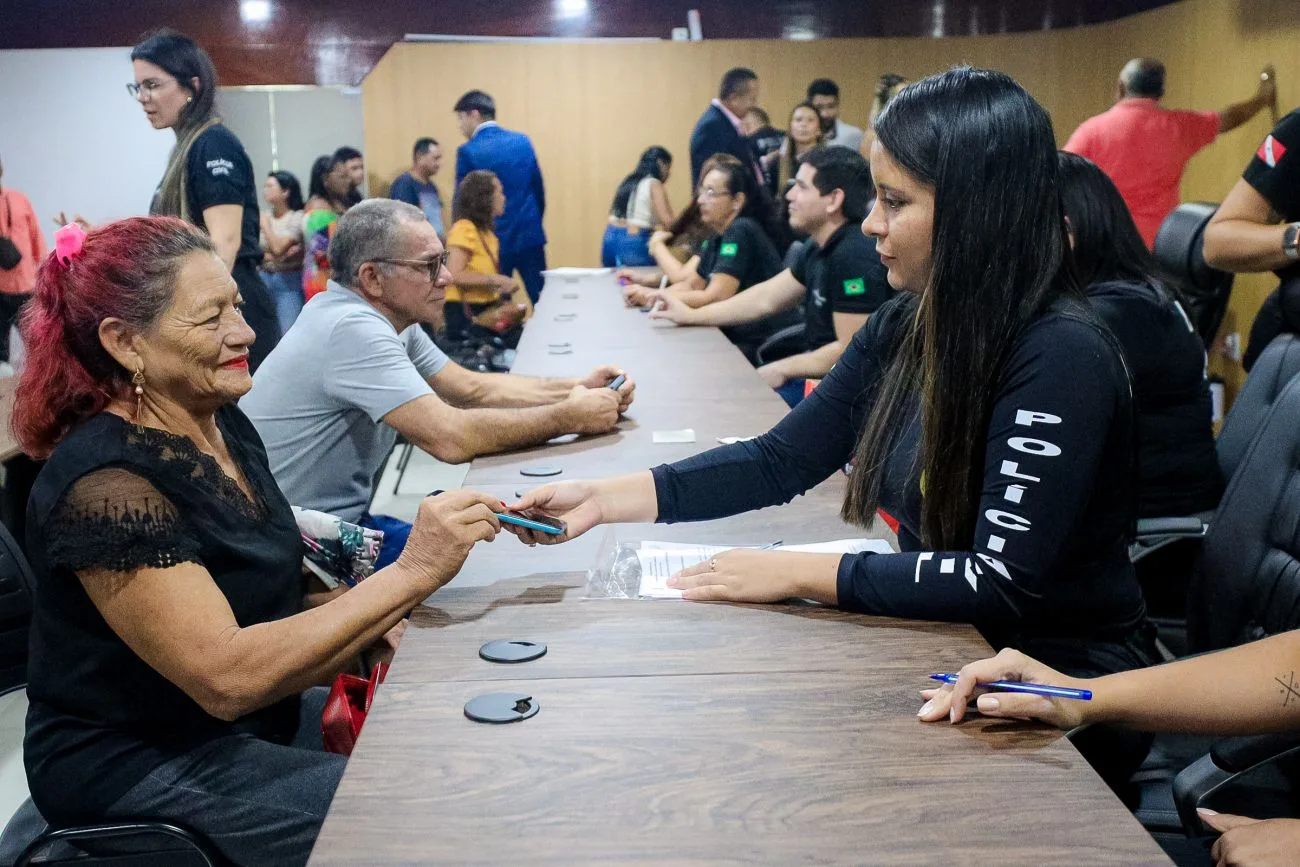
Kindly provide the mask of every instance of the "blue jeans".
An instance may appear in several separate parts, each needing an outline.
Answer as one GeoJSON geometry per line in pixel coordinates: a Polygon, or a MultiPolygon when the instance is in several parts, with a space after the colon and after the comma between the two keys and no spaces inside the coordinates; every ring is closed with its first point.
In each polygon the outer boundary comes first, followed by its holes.
{"type": "Polygon", "coordinates": [[[606,229],[602,239],[601,262],[603,267],[616,267],[620,264],[618,258],[620,242],[626,237],[626,229],[610,224],[606,229]]]}
{"type": "Polygon", "coordinates": [[[384,542],[376,563],[376,571],[393,563],[401,553],[406,544],[412,528],[412,524],[388,515],[373,515],[367,512],[359,519],[358,524],[363,527],[380,530],[385,534],[384,542]]]}
{"type": "Polygon", "coordinates": [[[802,378],[798,378],[789,380],[781,386],[775,389],[778,394],[787,404],[792,409],[798,405],[804,398],[805,384],[806,380],[802,378]]]}
{"type": "Polygon", "coordinates": [[[639,267],[652,266],[657,263],[648,251],[649,229],[640,229],[637,234],[625,232],[618,244],[616,255],[619,265],[625,267],[639,267]]]}
{"type": "Polygon", "coordinates": [[[204,836],[235,865],[305,865],[347,763],[346,757],[322,751],[321,714],[329,691],[322,686],[303,692],[298,730],[289,745],[280,745],[245,734],[223,736],[159,765],[110,807],[105,818],[147,818],[177,822],[204,836]]]}
{"type": "Polygon", "coordinates": [[[300,271],[274,272],[260,271],[261,277],[271,293],[282,334],[287,332],[296,319],[304,304],[303,275],[300,271]]]}
{"type": "Polygon", "coordinates": [[[501,273],[508,276],[518,271],[530,299],[535,304],[539,299],[544,283],[542,272],[547,269],[545,246],[538,246],[520,250],[508,251],[502,250],[500,256],[500,267],[501,273]]]}

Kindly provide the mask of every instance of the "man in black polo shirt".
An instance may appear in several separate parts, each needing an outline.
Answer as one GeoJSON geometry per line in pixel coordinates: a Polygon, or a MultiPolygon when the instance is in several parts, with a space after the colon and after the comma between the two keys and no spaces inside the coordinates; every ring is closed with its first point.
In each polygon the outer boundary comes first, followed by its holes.
{"type": "Polygon", "coordinates": [[[669,293],[652,293],[652,317],[686,325],[736,326],[766,319],[805,303],[804,352],[758,367],[759,374],[793,407],[803,396],[805,380],[824,377],[867,318],[893,294],[872,239],[862,234],[860,227],[873,193],[868,163],[857,153],[845,148],[825,148],[812,151],[801,165],[788,195],[791,228],[809,235],[809,243],[795,263],[774,277],[722,301],[693,309],[669,293]]]}
{"type": "Polygon", "coordinates": [[[1243,363],[1248,372],[1269,342],[1280,333],[1300,334],[1300,108],[1284,117],[1262,143],[1241,178],[1223,202],[1205,231],[1204,254],[1207,263],[1222,270],[1237,272],[1275,271],[1282,284],[1265,300],[1252,327],[1243,363]]]}

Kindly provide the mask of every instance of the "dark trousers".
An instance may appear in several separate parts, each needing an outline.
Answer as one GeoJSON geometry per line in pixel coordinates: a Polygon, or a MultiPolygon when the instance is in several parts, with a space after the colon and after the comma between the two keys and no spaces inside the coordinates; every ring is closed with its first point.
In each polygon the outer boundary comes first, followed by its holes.
{"type": "Polygon", "coordinates": [[[256,340],[249,350],[249,373],[255,373],[261,363],[274,348],[282,335],[275,305],[270,291],[262,279],[255,264],[250,259],[238,259],[232,271],[232,276],[238,287],[244,303],[243,312],[245,320],[256,334],[256,340]]]}
{"type": "Polygon", "coordinates": [[[290,745],[278,745],[246,734],[217,738],[156,768],[107,810],[106,818],[149,818],[180,823],[210,840],[226,859],[237,865],[303,865],[307,861],[345,767],[346,757],[322,751],[321,716],[328,690],[320,686],[303,693],[299,729],[290,745]]]}
{"type": "Polygon", "coordinates": [[[10,329],[16,322],[24,304],[32,296],[28,293],[0,293],[0,360],[8,361],[10,357],[10,329]]]}
{"type": "Polygon", "coordinates": [[[379,530],[384,533],[384,539],[380,554],[375,563],[376,571],[394,563],[403,551],[413,527],[410,523],[388,515],[375,515],[365,512],[357,522],[362,527],[379,530]]]}
{"type": "Polygon", "coordinates": [[[535,305],[538,300],[544,284],[543,271],[547,269],[547,265],[544,245],[511,251],[502,250],[500,258],[501,273],[508,276],[518,272],[529,297],[535,305]]]}
{"type": "Polygon", "coordinates": [[[805,386],[806,381],[803,377],[789,380],[781,386],[775,389],[777,393],[787,404],[792,409],[798,405],[804,398],[805,386]]]}

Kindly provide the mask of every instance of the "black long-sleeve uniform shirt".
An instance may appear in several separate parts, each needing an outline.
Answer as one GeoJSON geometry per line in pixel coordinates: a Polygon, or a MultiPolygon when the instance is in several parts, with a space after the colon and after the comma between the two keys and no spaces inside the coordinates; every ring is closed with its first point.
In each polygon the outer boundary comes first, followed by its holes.
{"type": "MultiPolygon", "coordinates": [[[[870,614],[973,623],[993,642],[1033,648],[1072,646],[1062,653],[1044,653],[1058,661],[1096,658],[1079,644],[1144,645],[1135,639],[1145,621],[1144,602],[1126,551],[1135,509],[1133,399],[1115,339],[1082,306],[1063,302],[1036,321],[1016,342],[999,377],[985,445],[984,478],[971,550],[924,551],[919,541],[922,490],[917,460],[920,432],[918,395],[909,423],[896,432],[880,504],[899,520],[901,553],[844,555],[838,571],[839,606],[870,614]]],[[[849,461],[901,328],[916,301],[905,295],[884,306],[855,337],[836,366],[805,401],[767,434],[748,442],[722,447],[654,470],[660,522],[706,520],[789,501],[829,477],[849,461]]],[[[1152,661],[1143,654],[1122,653],[1123,659],[1100,666],[1102,670],[1130,667],[1152,661]]]]}

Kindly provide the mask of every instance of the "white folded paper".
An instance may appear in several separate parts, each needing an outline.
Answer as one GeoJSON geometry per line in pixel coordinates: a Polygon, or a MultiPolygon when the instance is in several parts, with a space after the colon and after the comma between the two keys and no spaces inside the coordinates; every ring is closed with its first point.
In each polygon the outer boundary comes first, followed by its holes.
{"type": "Polygon", "coordinates": [[[614,270],[610,268],[591,268],[569,267],[559,267],[561,268],[550,269],[542,271],[543,275],[548,277],[573,278],[608,275],[614,270]]]}
{"type": "MultiPolygon", "coordinates": [[[[668,579],[681,570],[705,561],[724,551],[740,547],[757,547],[753,546],[727,546],[649,541],[642,541],[636,553],[641,571],[639,597],[663,599],[681,598],[681,591],[667,586],[668,579]]],[[[787,552],[827,554],[854,554],[868,551],[884,554],[893,553],[893,548],[883,539],[843,539],[839,540],[799,545],[781,546],[771,549],[787,552]]]]}

